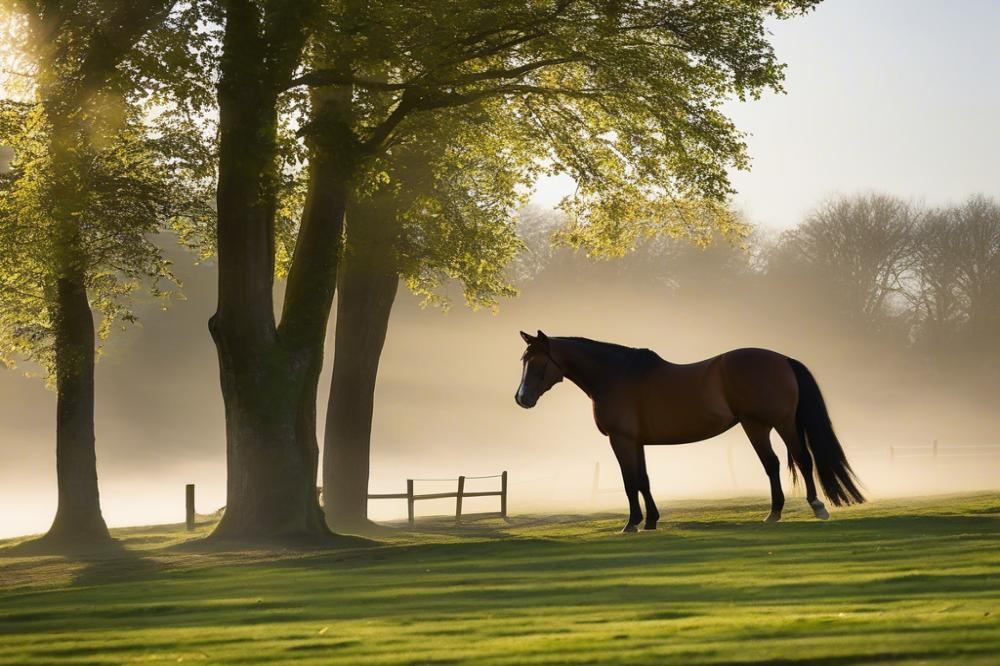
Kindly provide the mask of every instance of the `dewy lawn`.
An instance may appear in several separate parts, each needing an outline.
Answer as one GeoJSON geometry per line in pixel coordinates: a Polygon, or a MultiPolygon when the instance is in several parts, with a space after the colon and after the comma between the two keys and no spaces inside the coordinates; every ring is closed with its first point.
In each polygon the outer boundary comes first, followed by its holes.
{"type": "Polygon", "coordinates": [[[682,504],[666,511],[662,530],[631,535],[618,534],[621,515],[514,516],[509,524],[489,520],[455,528],[443,520],[419,522],[417,531],[391,530],[368,543],[353,541],[341,548],[303,551],[276,549],[243,550],[197,543],[212,527],[206,523],[192,536],[179,525],[116,530],[122,546],[118,551],[68,558],[10,554],[16,540],[0,543],[7,551],[0,559],[0,664],[206,663],[428,664],[437,663],[514,664],[711,664],[998,663],[1000,659],[1000,494],[876,502],[864,507],[836,511],[827,523],[816,521],[792,499],[782,524],[759,524],[767,505],[759,499],[682,504]]]}

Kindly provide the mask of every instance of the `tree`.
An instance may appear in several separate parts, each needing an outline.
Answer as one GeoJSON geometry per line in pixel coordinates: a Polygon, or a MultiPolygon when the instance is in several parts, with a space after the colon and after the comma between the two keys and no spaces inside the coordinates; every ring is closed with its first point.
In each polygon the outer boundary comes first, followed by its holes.
{"type": "Polygon", "coordinates": [[[984,196],[973,196],[954,210],[954,222],[957,227],[963,261],[957,279],[958,291],[967,308],[966,333],[978,344],[991,344],[1000,328],[1000,203],[984,196]]]}
{"type": "Polygon", "coordinates": [[[162,141],[149,137],[120,68],[142,37],[166,18],[172,2],[24,2],[12,3],[18,19],[23,21],[30,48],[29,93],[21,100],[5,100],[0,107],[0,143],[13,147],[14,157],[0,190],[0,294],[0,350],[9,364],[16,355],[39,364],[54,383],[57,395],[56,446],[59,508],[44,541],[59,545],[87,545],[110,540],[100,509],[96,466],[94,420],[94,372],[95,350],[94,309],[102,315],[99,338],[133,319],[128,298],[145,282],[157,293],[158,280],[170,277],[168,265],[148,236],[190,202],[176,170],[164,158],[162,141]]]}
{"type": "MultiPolygon", "coordinates": [[[[219,158],[217,204],[218,306],[208,325],[218,352],[227,434],[227,509],[214,534],[218,538],[258,538],[329,535],[315,494],[318,449],[315,438],[316,384],[322,361],[322,341],[334,287],[336,257],[347,193],[341,188],[312,188],[306,200],[280,322],[275,321],[273,294],[277,249],[276,222],[278,171],[279,94],[290,84],[319,3],[239,0],[219,0],[217,20],[223,27],[217,98],[219,114],[219,158]]],[[[309,164],[309,180],[314,183],[339,165],[314,153],[309,164]]],[[[336,100],[317,100],[318,107],[336,100]]]]}
{"type": "Polygon", "coordinates": [[[916,338],[921,344],[937,349],[955,339],[967,315],[961,294],[959,281],[963,262],[963,252],[960,227],[955,218],[953,209],[932,210],[923,216],[915,232],[913,272],[915,277],[904,292],[909,296],[916,328],[916,338]]]}
{"type": "MultiPolygon", "coordinates": [[[[780,85],[782,71],[766,38],[765,17],[788,16],[815,5],[812,0],[628,4],[572,0],[491,3],[340,3],[219,0],[224,28],[219,84],[220,142],[218,212],[219,306],[209,325],[218,349],[227,420],[228,506],[215,534],[229,538],[327,534],[316,499],[315,402],[324,335],[336,284],[345,210],[353,192],[368,188],[386,152],[429,114],[501,100],[541,158],[576,176],[581,190],[572,207],[578,243],[627,239],[626,219],[655,229],[662,213],[680,209],[717,211],[728,192],[727,168],[747,164],[739,134],[717,108],[729,96],[753,96],[780,85]],[[276,248],[276,147],[280,93],[301,86],[309,87],[307,120],[300,130],[309,154],[309,186],[288,273],[280,321],[271,310],[276,248]]],[[[724,216],[685,215],[684,220],[715,222],[724,216]]]]}
{"type": "Polygon", "coordinates": [[[780,268],[782,261],[809,271],[811,279],[835,301],[844,315],[875,331],[884,328],[893,314],[894,299],[902,294],[906,275],[912,264],[916,223],[919,216],[913,208],[900,200],[886,195],[870,194],[831,200],[822,205],[799,226],[784,235],[774,264],[780,268]]]}
{"type": "Polygon", "coordinates": [[[323,467],[324,507],[328,523],[336,529],[348,531],[366,528],[371,430],[378,365],[400,279],[427,301],[447,307],[450,303],[440,296],[441,287],[455,280],[461,284],[466,302],[475,307],[496,307],[499,298],[514,295],[505,270],[521,246],[515,232],[516,211],[523,202],[534,171],[529,154],[515,149],[519,142],[511,140],[516,128],[500,113],[488,117],[486,112],[439,114],[434,123],[404,143],[394,146],[387,158],[383,184],[374,194],[357,193],[348,208],[345,249],[338,274],[335,358],[327,412],[323,467]]]}

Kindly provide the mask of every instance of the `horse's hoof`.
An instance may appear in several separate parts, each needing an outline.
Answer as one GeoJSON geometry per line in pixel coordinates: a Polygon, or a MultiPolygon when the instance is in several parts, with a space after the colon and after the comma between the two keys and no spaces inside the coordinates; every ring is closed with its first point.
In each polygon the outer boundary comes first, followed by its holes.
{"type": "Polygon", "coordinates": [[[768,515],[763,522],[766,523],[775,523],[781,520],[781,512],[771,511],[768,515]]]}
{"type": "Polygon", "coordinates": [[[657,528],[657,524],[655,523],[646,523],[643,529],[646,531],[656,530],[657,528]]]}
{"type": "Polygon", "coordinates": [[[826,520],[831,516],[821,501],[817,501],[815,504],[811,503],[809,504],[813,510],[815,517],[821,520],[826,520]]]}
{"type": "Polygon", "coordinates": [[[620,531],[623,533],[634,533],[638,531],[637,525],[632,524],[628,524],[620,531]]]}

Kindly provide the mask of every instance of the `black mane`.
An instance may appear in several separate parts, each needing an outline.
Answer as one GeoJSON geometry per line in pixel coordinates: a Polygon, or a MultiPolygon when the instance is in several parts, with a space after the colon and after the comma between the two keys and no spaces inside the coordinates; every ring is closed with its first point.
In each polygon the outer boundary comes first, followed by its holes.
{"type": "Polygon", "coordinates": [[[594,340],[582,337],[572,336],[559,336],[558,339],[585,345],[590,351],[631,370],[640,370],[650,367],[663,360],[659,355],[647,348],[636,348],[618,344],[594,340]]]}

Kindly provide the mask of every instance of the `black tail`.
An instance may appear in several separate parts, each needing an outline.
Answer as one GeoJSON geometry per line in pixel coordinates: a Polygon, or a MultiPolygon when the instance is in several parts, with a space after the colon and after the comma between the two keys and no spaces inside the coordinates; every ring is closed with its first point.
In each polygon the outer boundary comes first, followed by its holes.
{"type": "Polygon", "coordinates": [[[795,359],[788,359],[798,382],[799,398],[796,414],[796,426],[800,440],[811,452],[822,489],[829,500],[836,506],[864,503],[865,499],[857,486],[857,480],[847,460],[842,447],[834,432],[826,406],[817,382],[807,367],[795,359]]]}

